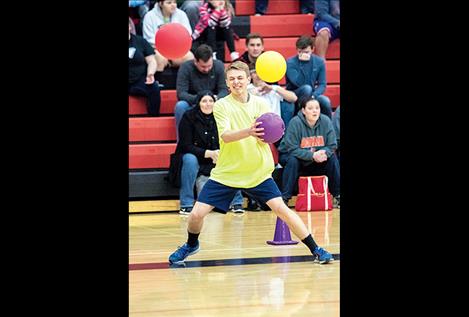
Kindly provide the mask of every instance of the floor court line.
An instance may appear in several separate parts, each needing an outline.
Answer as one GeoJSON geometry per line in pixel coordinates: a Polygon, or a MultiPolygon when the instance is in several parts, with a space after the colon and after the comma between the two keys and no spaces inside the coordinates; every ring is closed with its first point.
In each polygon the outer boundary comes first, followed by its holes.
{"type": "MultiPolygon", "coordinates": [[[[129,264],[129,271],[140,270],[162,269],[175,268],[205,267],[216,266],[248,265],[253,264],[289,263],[313,261],[314,257],[310,254],[305,256],[292,256],[270,257],[247,258],[233,259],[210,260],[194,261],[186,261],[184,265],[179,265],[173,264],[171,265],[167,262],[141,263],[129,264]]],[[[334,260],[340,260],[340,254],[332,254],[334,260]]]]}
{"type": "MultiPolygon", "coordinates": [[[[140,251],[142,252],[131,251],[130,254],[131,256],[160,255],[167,255],[171,254],[167,251],[154,251],[150,250],[148,251],[140,251]]],[[[260,250],[262,251],[267,250],[272,247],[267,245],[266,246],[252,247],[243,247],[243,251],[248,251],[257,252],[260,250]]],[[[239,249],[240,248],[236,248],[232,247],[234,248],[229,248],[211,249],[208,251],[213,252],[221,252],[238,251],[239,249]]],[[[327,249],[335,248],[341,246],[338,244],[328,244],[327,249]]],[[[302,245],[291,245],[290,247],[294,248],[297,247],[302,247],[302,245]]],[[[209,241],[198,240],[207,243],[213,243],[209,241]]]]}

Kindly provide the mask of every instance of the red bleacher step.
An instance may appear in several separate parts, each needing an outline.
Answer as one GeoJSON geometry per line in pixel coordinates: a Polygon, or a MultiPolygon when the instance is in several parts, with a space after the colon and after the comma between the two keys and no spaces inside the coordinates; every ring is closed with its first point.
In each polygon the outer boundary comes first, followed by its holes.
{"type": "MultiPolygon", "coordinates": [[[[146,105],[146,98],[144,97],[129,96],[129,115],[143,114],[147,114],[146,105]]],[[[161,108],[166,110],[161,113],[168,114],[172,114],[173,112],[177,97],[176,94],[176,90],[166,90],[162,92],[162,101],[161,108]]],[[[328,84],[326,88],[325,95],[331,99],[332,107],[335,108],[340,104],[340,84],[328,84]]],[[[279,83],[285,83],[284,77],[279,83]]]]}
{"type": "MultiPolygon", "coordinates": [[[[156,168],[169,168],[170,156],[175,150],[177,144],[174,143],[170,144],[133,144],[129,145],[129,168],[133,169],[156,168]]],[[[276,149],[271,144],[271,149],[274,157],[275,165],[278,161],[278,154],[276,149]]]]}
{"type": "Polygon", "coordinates": [[[324,95],[325,95],[330,98],[331,102],[331,105],[333,109],[337,108],[340,104],[340,85],[327,85],[324,95]]]}
{"type": "MultiPolygon", "coordinates": [[[[177,101],[177,96],[175,90],[161,90],[161,97],[160,114],[173,114],[175,105],[177,101]]],[[[129,96],[129,114],[132,115],[147,114],[146,99],[145,97],[135,96],[129,96]]]]}
{"type": "MultiPolygon", "coordinates": [[[[327,84],[340,84],[340,60],[326,60],[326,80],[327,84]]],[[[285,76],[278,81],[279,85],[286,85],[286,80],[285,76]]],[[[230,64],[231,63],[225,63],[225,68],[227,68],[230,64]]]]}
{"type": "Polygon", "coordinates": [[[129,168],[133,169],[154,168],[169,168],[169,160],[170,154],[174,152],[176,147],[175,143],[169,144],[129,144],[129,168]]]}
{"type": "Polygon", "coordinates": [[[174,117],[145,117],[143,118],[129,118],[129,141],[133,142],[136,141],[176,141],[176,135],[175,122],[174,117]]]}
{"type": "MultiPolygon", "coordinates": [[[[300,13],[299,0],[269,0],[268,7],[265,15],[274,14],[296,14],[300,13]]],[[[236,6],[235,11],[236,15],[255,15],[255,0],[236,0],[236,6]]]]}
{"type": "MultiPolygon", "coordinates": [[[[264,38],[264,47],[265,51],[273,50],[278,52],[283,55],[284,58],[287,59],[297,54],[296,49],[296,42],[299,37],[282,37],[280,38],[264,38]]],[[[340,59],[340,41],[339,39],[332,42],[329,46],[326,55],[326,60],[340,59]]],[[[241,37],[241,39],[235,42],[235,49],[241,56],[246,50],[245,39],[241,37]]],[[[230,53],[225,43],[225,61],[230,61],[230,53]]]]}
{"type": "Polygon", "coordinates": [[[312,35],[313,31],[313,24],[314,16],[305,14],[294,14],[290,15],[277,15],[251,16],[250,19],[251,33],[260,33],[264,38],[269,37],[288,37],[306,35],[304,34],[312,35]]]}
{"type": "Polygon", "coordinates": [[[274,164],[277,165],[279,161],[278,162],[279,157],[279,154],[277,149],[273,144],[269,144],[273,157],[274,161],[274,164]]]}

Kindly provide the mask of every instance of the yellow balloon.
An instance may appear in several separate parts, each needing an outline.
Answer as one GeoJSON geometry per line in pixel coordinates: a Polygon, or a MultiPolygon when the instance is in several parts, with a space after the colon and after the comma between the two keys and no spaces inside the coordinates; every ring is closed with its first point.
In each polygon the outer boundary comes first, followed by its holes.
{"type": "Polygon", "coordinates": [[[259,56],[256,61],[256,72],[260,79],[264,80],[263,81],[271,83],[279,81],[285,75],[287,66],[284,57],[279,53],[275,51],[266,51],[259,56]]]}

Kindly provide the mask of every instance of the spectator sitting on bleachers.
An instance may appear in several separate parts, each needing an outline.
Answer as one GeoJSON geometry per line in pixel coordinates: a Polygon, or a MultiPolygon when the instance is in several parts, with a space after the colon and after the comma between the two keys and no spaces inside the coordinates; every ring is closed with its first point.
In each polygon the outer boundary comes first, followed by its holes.
{"type": "Polygon", "coordinates": [[[176,86],[177,96],[179,101],[176,103],[174,112],[176,125],[177,136],[178,138],[178,129],[179,123],[185,111],[194,106],[196,101],[197,93],[204,90],[209,90],[214,94],[216,99],[218,99],[228,95],[228,90],[226,84],[224,70],[224,64],[218,60],[213,60],[212,50],[207,44],[203,44],[198,47],[194,53],[195,59],[183,63],[180,67],[177,76],[177,81],[176,86]]]}
{"type": "MultiPolygon", "coordinates": [[[[180,4],[180,9],[184,11],[188,17],[190,24],[192,30],[194,30],[196,25],[199,21],[200,18],[199,13],[199,9],[204,2],[205,0],[179,0],[178,3],[182,2],[181,6],[180,4]]],[[[227,0],[226,5],[228,12],[230,16],[234,16],[235,15],[235,11],[234,6],[235,2],[232,3],[228,0],[227,0]]]]}
{"type": "Polygon", "coordinates": [[[148,0],[129,0],[129,7],[132,8],[136,8],[138,15],[140,19],[143,19],[146,14],[150,9],[150,1],[148,0]]]}
{"type": "Polygon", "coordinates": [[[241,61],[249,65],[256,62],[257,58],[264,52],[264,41],[261,35],[257,33],[250,33],[246,36],[245,43],[247,49],[237,60],[237,61],[241,61]]]}
{"type": "Polygon", "coordinates": [[[130,18],[132,17],[129,17],[129,21],[130,33],[134,35],[136,35],[136,30],[135,25],[132,19],[130,18]]]}
{"type": "MultiPolygon", "coordinates": [[[[331,118],[332,114],[331,102],[329,98],[323,95],[326,88],[326,69],[324,59],[312,54],[313,40],[310,36],[301,36],[296,42],[297,55],[292,57],[287,60],[286,82],[286,88],[295,92],[299,100],[306,98],[312,97],[318,100],[321,108],[321,113],[331,118]]],[[[295,111],[295,113],[299,110],[299,106],[295,111]]]]}
{"type": "Polygon", "coordinates": [[[287,128],[289,122],[293,116],[294,110],[294,104],[297,100],[295,93],[275,84],[268,84],[257,76],[255,65],[251,63],[249,67],[250,67],[250,71],[252,83],[250,83],[247,87],[249,93],[259,96],[267,101],[272,111],[282,117],[285,124],[285,128],[287,128]]]}
{"type": "Polygon", "coordinates": [[[143,19],[147,12],[152,8],[154,3],[151,2],[153,1],[145,0],[129,0],[129,12],[132,18],[138,19],[138,23],[134,28],[135,32],[132,33],[135,34],[142,35],[142,29],[141,24],[142,26],[143,19]]]}
{"type": "MultiPolygon", "coordinates": [[[[208,180],[211,171],[217,162],[219,150],[219,140],[217,128],[213,113],[213,108],[215,101],[215,97],[211,91],[206,90],[197,94],[196,106],[184,113],[179,128],[180,138],[175,152],[183,154],[182,159],[181,181],[180,194],[180,214],[189,214],[193,208],[194,200],[194,186],[195,184],[198,195],[208,180]]],[[[231,209],[236,213],[245,213],[242,206],[244,198],[239,190],[231,202],[231,209]]]]}
{"type": "MultiPolygon", "coordinates": [[[[232,10],[229,9],[229,1],[221,0],[209,0],[199,7],[199,14],[200,18],[192,34],[193,41],[199,39],[200,42],[208,44],[214,52],[213,58],[217,60],[216,53],[217,44],[216,41],[217,30],[221,32],[230,52],[231,62],[239,58],[239,54],[235,49],[233,34],[233,31],[231,27],[231,14],[232,10]]],[[[223,60],[223,58],[219,56],[218,58],[223,60]]]]}
{"type": "MultiPolygon", "coordinates": [[[[300,2],[300,9],[302,14],[310,14],[314,12],[314,1],[312,0],[299,0],[300,2]]],[[[265,15],[268,7],[268,0],[255,0],[255,15],[257,16],[261,15],[265,15]]],[[[273,0],[276,1],[280,1],[278,0],[273,0]]]]}
{"type": "Polygon", "coordinates": [[[340,105],[339,105],[333,114],[332,119],[332,123],[336,134],[337,142],[337,148],[336,153],[340,163],[340,105]]]}
{"type": "Polygon", "coordinates": [[[157,66],[154,51],[150,44],[142,37],[131,33],[131,19],[129,19],[129,76],[128,95],[141,95],[147,97],[147,108],[148,114],[155,116],[159,116],[161,99],[159,86],[157,80],[156,82],[154,76],[157,66]]]}
{"type": "Polygon", "coordinates": [[[340,0],[315,0],[315,7],[314,30],[316,34],[315,43],[315,52],[319,57],[325,58],[329,43],[338,38],[340,38],[340,0]]]}
{"type": "MultiPolygon", "coordinates": [[[[190,35],[192,32],[187,15],[181,10],[177,8],[176,0],[158,0],[153,9],[146,14],[143,21],[143,37],[155,48],[155,36],[161,26],[167,23],[180,23],[186,28],[190,35]]],[[[155,49],[156,57],[158,65],[157,70],[158,72],[162,72],[166,66],[177,67],[186,61],[193,59],[193,54],[189,51],[186,55],[179,59],[169,60],[163,56],[155,49]]],[[[177,46],[177,43],[173,44],[177,46]]]]}
{"type": "MultiPolygon", "coordinates": [[[[199,9],[203,2],[202,0],[184,0],[180,6],[179,6],[181,10],[185,12],[189,20],[190,25],[192,30],[194,30],[197,23],[198,23],[199,19],[199,9]]],[[[177,2],[180,3],[180,1],[177,2]]]]}
{"type": "Polygon", "coordinates": [[[335,205],[340,205],[340,173],[339,162],[336,156],[335,152],[337,145],[335,132],[331,120],[326,116],[320,113],[320,107],[318,101],[312,98],[308,98],[301,101],[301,111],[291,120],[288,128],[279,146],[279,162],[284,168],[282,176],[282,197],[286,202],[291,198],[300,173],[307,175],[326,175],[328,178],[328,184],[329,190],[335,200],[335,205]]]}

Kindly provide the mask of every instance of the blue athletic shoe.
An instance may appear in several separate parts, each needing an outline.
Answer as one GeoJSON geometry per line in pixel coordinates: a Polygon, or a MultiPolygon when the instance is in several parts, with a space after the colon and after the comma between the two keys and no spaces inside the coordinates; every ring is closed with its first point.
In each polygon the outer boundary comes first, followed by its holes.
{"type": "Polygon", "coordinates": [[[332,259],[333,261],[332,255],[327,251],[320,247],[316,247],[314,250],[313,254],[314,254],[316,258],[319,262],[321,264],[329,263],[332,259]]]}
{"type": "Polygon", "coordinates": [[[171,254],[169,258],[169,262],[172,264],[183,264],[185,259],[189,256],[194,254],[198,252],[200,249],[199,242],[196,243],[198,244],[194,247],[190,247],[186,242],[183,246],[178,247],[178,248],[175,252],[171,254]]]}

